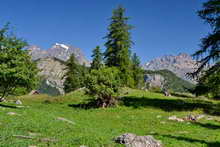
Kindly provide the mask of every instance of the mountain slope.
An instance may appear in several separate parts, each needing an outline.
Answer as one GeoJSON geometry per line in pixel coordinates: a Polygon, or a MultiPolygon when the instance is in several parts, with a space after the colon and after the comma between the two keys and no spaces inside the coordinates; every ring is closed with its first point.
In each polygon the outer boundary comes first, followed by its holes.
{"type": "Polygon", "coordinates": [[[186,75],[186,74],[194,71],[197,66],[196,63],[197,63],[196,61],[192,59],[192,57],[187,54],[183,53],[180,53],[180,54],[176,56],[170,55],[163,56],[158,58],[154,59],[151,61],[145,64],[143,67],[145,70],[153,70],[153,71],[166,69],[171,71],[177,75],[179,77],[192,82],[186,75]]]}
{"type": "Polygon", "coordinates": [[[151,85],[156,86],[163,87],[165,83],[167,87],[167,88],[173,91],[174,92],[188,92],[188,90],[194,88],[194,85],[192,83],[185,80],[177,76],[172,72],[168,70],[162,70],[154,71],[146,70],[145,73],[145,81],[151,85]]]}

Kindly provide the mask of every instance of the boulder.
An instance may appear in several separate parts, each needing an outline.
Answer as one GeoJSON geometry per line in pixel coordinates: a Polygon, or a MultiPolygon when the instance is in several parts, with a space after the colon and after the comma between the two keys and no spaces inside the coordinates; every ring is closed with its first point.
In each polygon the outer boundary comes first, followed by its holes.
{"type": "Polygon", "coordinates": [[[120,144],[124,144],[127,147],[162,147],[162,143],[161,145],[160,141],[155,140],[152,136],[138,136],[134,134],[130,133],[125,133],[127,134],[124,134],[116,138],[115,137],[115,142],[120,144]]]}
{"type": "Polygon", "coordinates": [[[15,104],[20,105],[22,105],[22,102],[20,100],[16,100],[15,104]]]}

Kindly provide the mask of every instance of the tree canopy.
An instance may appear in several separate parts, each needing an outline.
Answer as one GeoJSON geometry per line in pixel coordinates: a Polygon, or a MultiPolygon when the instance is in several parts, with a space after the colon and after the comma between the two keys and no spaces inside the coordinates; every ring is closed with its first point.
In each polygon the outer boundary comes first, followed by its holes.
{"type": "Polygon", "coordinates": [[[38,81],[38,77],[37,75],[38,71],[35,63],[31,61],[31,57],[27,54],[29,53],[23,48],[27,46],[27,43],[21,39],[19,39],[14,35],[9,34],[9,27],[10,26],[6,25],[1,29],[0,30],[0,82],[0,98],[2,98],[10,94],[15,94],[16,89],[21,88],[26,89],[24,90],[29,91],[37,86],[38,81]]]}

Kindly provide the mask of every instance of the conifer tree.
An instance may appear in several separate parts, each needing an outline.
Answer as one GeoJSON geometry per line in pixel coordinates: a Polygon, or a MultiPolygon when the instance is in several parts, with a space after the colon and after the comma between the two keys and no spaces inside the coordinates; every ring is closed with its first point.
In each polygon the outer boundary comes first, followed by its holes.
{"type": "Polygon", "coordinates": [[[137,88],[141,88],[144,84],[144,73],[142,69],[141,70],[141,65],[140,65],[141,63],[139,58],[135,52],[132,57],[132,64],[133,76],[135,84],[134,86],[137,88]]]}
{"type": "Polygon", "coordinates": [[[70,92],[75,90],[81,87],[82,85],[82,75],[80,67],[78,64],[74,54],[72,54],[69,59],[68,59],[66,63],[67,69],[67,73],[65,75],[65,79],[66,77],[64,84],[64,88],[65,92],[70,92]]]}
{"type": "Polygon", "coordinates": [[[131,67],[131,63],[130,50],[132,43],[131,38],[130,31],[132,28],[132,26],[127,24],[127,22],[129,18],[125,16],[125,10],[123,7],[119,6],[118,8],[113,11],[113,15],[111,18],[111,22],[108,28],[108,33],[106,37],[107,41],[105,44],[106,48],[107,48],[104,54],[104,57],[106,66],[112,67],[113,66],[118,67],[121,72],[121,76],[122,82],[125,86],[131,86],[135,83],[134,82],[132,78],[131,67]]]}
{"type": "Polygon", "coordinates": [[[219,62],[220,58],[220,1],[218,0],[209,0],[209,1],[204,3],[203,5],[203,9],[198,12],[199,16],[207,23],[210,25],[212,30],[210,34],[209,34],[204,38],[202,39],[201,48],[201,49],[196,52],[195,52],[193,56],[197,58],[197,59],[200,63],[200,65],[198,69],[195,73],[193,73],[194,76],[198,76],[201,72],[209,63],[215,64],[215,65],[213,66],[218,66],[220,69],[219,64],[216,64],[214,63],[219,62]]]}
{"type": "Polygon", "coordinates": [[[103,63],[102,64],[103,60],[102,53],[101,54],[100,48],[98,45],[93,51],[92,58],[93,56],[93,60],[91,64],[91,69],[100,69],[101,68],[103,63]]]}

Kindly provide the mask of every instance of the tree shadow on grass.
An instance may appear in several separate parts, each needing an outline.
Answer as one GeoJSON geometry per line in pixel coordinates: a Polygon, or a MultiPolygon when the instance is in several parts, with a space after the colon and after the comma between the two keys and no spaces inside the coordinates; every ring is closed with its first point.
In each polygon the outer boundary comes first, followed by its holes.
{"type": "Polygon", "coordinates": [[[88,99],[86,102],[78,104],[68,104],[68,106],[73,108],[82,109],[88,110],[89,109],[94,109],[98,108],[96,104],[96,100],[95,102],[94,99],[88,99]]]}
{"type": "Polygon", "coordinates": [[[160,136],[168,138],[170,138],[182,141],[186,141],[192,143],[197,143],[206,144],[207,146],[208,147],[220,147],[220,142],[210,142],[203,140],[196,139],[179,136],[167,135],[162,135],[156,134],[156,136],[160,136]]]}
{"type": "Polygon", "coordinates": [[[19,107],[7,105],[1,104],[0,103],[0,107],[9,108],[17,109],[19,107]]]}
{"type": "Polygon", "coordinates": [[[206,124],[198,122],[193,122],[195,123],[191,123],[194,125],[206,128],[211,129],[215,129],[213,130],[220,129],[220,125],[210,124],[212,123],[206,123],[206,124]]]}
{"type": "Polygon", "coordinates": [[[168,112],[175,111],[192,111],[198,109],[202,109],[204,112],[205,113],[213,115],[220,115],[220,105],[212,104],[214,103],[202,100],[197,100],[179,99],[164,99],[154,98],[136,97],[128,96],[130,97],[126,97],[122,98],[123,104],[126,106],[135,108],[148,107],[152,107],[161,109],[168,112]]]}

